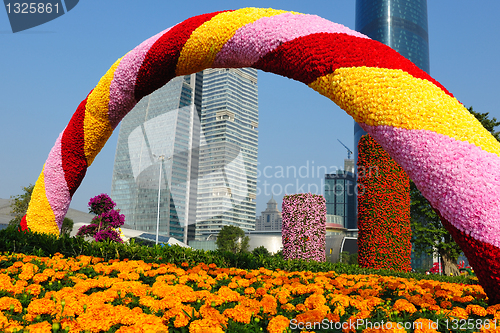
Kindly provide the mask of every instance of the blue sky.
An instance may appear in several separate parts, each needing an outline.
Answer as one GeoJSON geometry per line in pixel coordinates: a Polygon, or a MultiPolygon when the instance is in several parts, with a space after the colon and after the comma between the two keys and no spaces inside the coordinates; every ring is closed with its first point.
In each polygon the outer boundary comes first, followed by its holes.
{"type": "MultiPolygon", "coordinates": [[[[113,1],[82,0],[72,11],[50,22],[23,32],[12,34],[5,9],[0,10],[0,199],[22,193],[21,188],[35,182],[57,137],[67,124],[76,108],[114,62],[145,39],[191,16],[220,10],[247,7],[268,7],[318,15],[354,29],[355,0],[293,1],[198,1],[129,0],[113,1]]],[[[257,198],[257,215],[264,209],[273,191],[276,200],[280,202],[286,186],[292,192],[321,192],[321,182],[324,176],[323,170],[332,171],[343,166],[347,151],[336,139],[340,140],[353,150],[353,120],[332,102],[298,82],[271,74],[259,72],[259,194],[257,198]],[[288,168],[289,173],[280,174],[279,170],[288,168]]],[[[498,98],[500,70],[499,64],[500,2],[496,0],[484,0],[479,3],[453,0],[428,0],[431,75],[441,83],[466,105],[500,119],[498,98]]],[[[113,164],[118,131],[117,129],[88,170],[83,183],[73,197],[71,208],[86,211],[89,198],[101,193],[110,193],[113,164]]]]}

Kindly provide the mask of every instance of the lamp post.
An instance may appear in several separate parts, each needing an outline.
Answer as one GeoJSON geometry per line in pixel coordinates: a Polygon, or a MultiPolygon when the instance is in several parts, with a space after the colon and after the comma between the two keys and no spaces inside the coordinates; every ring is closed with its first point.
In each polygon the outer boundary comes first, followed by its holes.
{"type": "Polygon", "coordinates": [[[158,156],[154,155],[152,156],[157,157],[159,157],[158,158],[160,162],[159,175],[159,179],[158,198],[157,215],[156,234],[156,245],[158,245],[159,231],[160,208],[161,183],[162,167],[162,166],[165,156],[163,155],[158,156]]]}

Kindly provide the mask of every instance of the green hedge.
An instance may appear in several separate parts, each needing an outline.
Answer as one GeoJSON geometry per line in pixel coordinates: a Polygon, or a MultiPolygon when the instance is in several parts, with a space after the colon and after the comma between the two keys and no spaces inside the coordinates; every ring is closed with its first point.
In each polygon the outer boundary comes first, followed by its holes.
{"type": "Polygon", "coordinates": [[[71,237],[64,235],[57,237],[52,235],[33,233],[26,233],[19,231],[15,228],[11,227],[0,231],[0,252],[15,253],[23,253],[28,255],[49,256],[60,253],[67,257],[74,257],[82,255],[104,258],[104,260],[119,259],[142,260],[146,262],[158,262],[180,264],[186,262],[193,266],[201,262],[207,264],[214,263],[219,267],[225,268],[234,267],[242,269],[256,269],[263,267],[273,270],[298,271],[309,271],[313,272],[326,271],[334,271],[339,274],[377,274],[383,276],[392,276],[418,279],[429,279],[446,282],[469,284],[478,284],[477,279],[466,276],[451,277],[436,275],[429,275],[363,268],[356,265],[299,260],[284,260],[281,254],[277,254],[269,256],[261,254],[256,256],[249,252],[236,254],[229,252],[196,250],[177,246],[146,246],[136,243],[132,240],[130,244],[126,244],[103,242],[89,242],[80,237],[71,237]]]}

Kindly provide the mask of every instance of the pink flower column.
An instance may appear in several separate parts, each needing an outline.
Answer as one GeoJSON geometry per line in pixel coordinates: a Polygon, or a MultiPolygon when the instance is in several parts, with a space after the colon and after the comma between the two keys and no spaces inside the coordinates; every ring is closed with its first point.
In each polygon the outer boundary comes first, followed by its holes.
{"type": "Polygon", "coordinates": [[[282,208],[282,233],[283,253],[284,259],[300,259],[313,260],[321,262],[325,261],[326,210],[326,202],[324,196],[309,193],[305,194],[286,195],[283,199],[282,208]]]}

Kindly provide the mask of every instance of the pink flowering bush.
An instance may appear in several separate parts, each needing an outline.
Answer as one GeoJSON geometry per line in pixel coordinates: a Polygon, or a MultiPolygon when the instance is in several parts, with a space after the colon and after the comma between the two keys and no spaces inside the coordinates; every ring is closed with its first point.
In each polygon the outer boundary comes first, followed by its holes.
{"type": "Polygon", "coordinates": [[[283,257],[286,259],[305,259],[323,262],[326,260],[325,253],[326,217],[326,202],[324,196],[309,193],[303,194],[286,195],[283,199],[282,208],[282,231],[283,257]]]}
{"type": "Polygon", "coordinates": [[[123,225],[126,217],[118,212],[120,211],[114,209],[116,203],[106,194],[101,194],[90,199],[89,204],[89,211],[97,215],[92,220],[90,225],[85,225],[79,228],[77,235],[82,237],[87,236],[91,236],[98,242],[109,240],[115,242],[124,242],[120,237],[120,233],[117,229],[123,225]]]}
{"type": "Polygon", "coordinates": [[[90,199],[89,203],[88,204],[89,208],[89,212],[97,215],[101,215],[103,213],[113,210],[116,205],[116,204],[108,195],[103,193],[90,199]]]}

